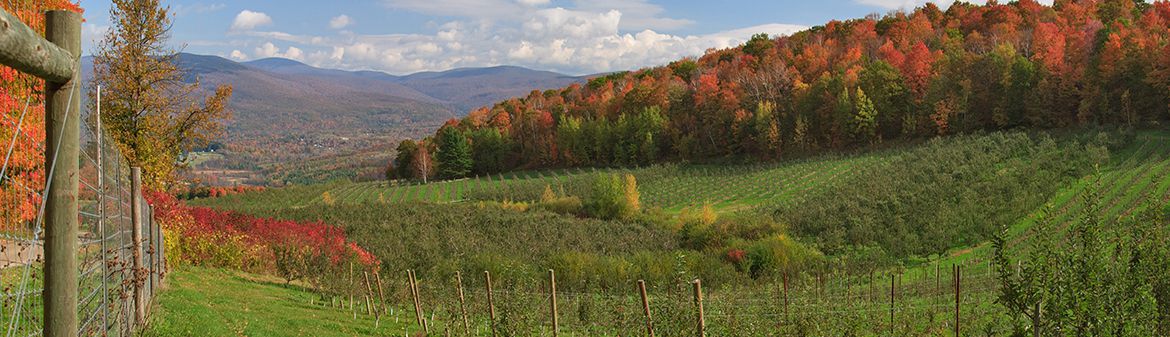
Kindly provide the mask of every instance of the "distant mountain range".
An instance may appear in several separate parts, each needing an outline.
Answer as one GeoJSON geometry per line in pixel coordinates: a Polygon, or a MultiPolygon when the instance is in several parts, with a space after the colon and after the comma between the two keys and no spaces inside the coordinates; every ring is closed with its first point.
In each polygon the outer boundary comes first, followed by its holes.
{"type": "MultiPolygon", "coordinates": [[[[323,133],[352,136],[357,134],[394,132],[417,127],[430,129],[447,119],[465,115],[472,109],[512,97],[527,95],[530,91],[563,87],[573,83],[586,81],[586,76],[573,76],[512,66],[477,68],[462,68],[439,72],[424,72],[403,76],[398,76],[376,71],[350,71],[318,68],[297,61],[280,58],[269,58],[239,63],[222,57],[182,53],[178,58],[179,66],[187,70],[191,82],[197,79],[209,89],[219,84],[232,84],[235,92],[229,105],[236,114],[229,126],[229,139],[250,139],[284,135],[289,132],[323,133]]],[[[92,69],[92,58],[86,57],[86,71],[92,69]]]]}
{"type": "MultiPolygon", "coordinates": [[[[234,114],[227,127],[225,158],[202,165],[202,169],[230,168],[246,170],[255,179],[255,173],[271,177],[285,174],[293,167],[299,166],[311,159],[350,154],[369,159],[387,156],[398,138],[427,136],[446,120],[465,115],[472,109],[517,96],[525,96],[533,90],[560,88],[576,82],[584,82],[588,76],[573,76],[512,66],[455,69],[441,72],[424,72],[403,76],[374,71],[351,71],[317,68],[290,59],[270,58],[239,63],[222,57],[182,53],[177,58],[179,66],[188,71],[188,81],[200,81],[205,91],[221,84],[231,84],[235,89],[229,105],[234,114]]],[[[83,79],[92,74],[92,56],[83,59],[83,79]]],[[[365,167],[386,165],[380,162],[360,165],[365,167]]]]}

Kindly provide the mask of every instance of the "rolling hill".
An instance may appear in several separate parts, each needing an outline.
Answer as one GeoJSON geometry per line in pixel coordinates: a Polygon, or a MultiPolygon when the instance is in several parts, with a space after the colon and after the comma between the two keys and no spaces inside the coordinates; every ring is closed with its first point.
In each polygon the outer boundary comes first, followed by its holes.
{"type": "MultiPolygon", "coordinates": [[[[479,68],[463,68],[440,72],[425,72],[401,76],[374,71],[352,71],[318,68],[297,61],[280,58],[269,58],[240,63],[216,56],[183,53],[178,56],[179,66],[188,71],[188,81],[200,81],[208,91],[220,84],[233,84],[234,94],[230,103],[234,116],[227,126],[227,136],[221,141],[227,147],[211,160],[200,160],[193,173],[222,184],[249,183],[305,183],[342,177],[351,179],[375,173],[398,139],[425,135],[446,120],[466,115],[469,110],[511,97],[525,95],[534,90],[560,87],[583,81],[587,78],[510,66],[479,68]],[[315,165],[311,158],[340,156],[363,158],[342,169],[315,165]]],[[[92,73],[92,56],[83,59],[83,77],[92,73]]]]}

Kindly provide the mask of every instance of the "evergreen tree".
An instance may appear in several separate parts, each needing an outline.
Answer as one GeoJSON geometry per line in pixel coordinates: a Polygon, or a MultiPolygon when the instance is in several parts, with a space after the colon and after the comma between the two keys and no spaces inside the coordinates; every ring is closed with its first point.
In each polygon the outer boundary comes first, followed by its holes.
{"type": "Polygon", "coordinates": [[[467,176],[470,172],[472,167],[471,148],[470,144],[462,131],[454,127],[446,127],[438,134],[438,149],[437,158],[439,166],[437,173],[440,178],[447,179],[453,179],[467,176]]]}

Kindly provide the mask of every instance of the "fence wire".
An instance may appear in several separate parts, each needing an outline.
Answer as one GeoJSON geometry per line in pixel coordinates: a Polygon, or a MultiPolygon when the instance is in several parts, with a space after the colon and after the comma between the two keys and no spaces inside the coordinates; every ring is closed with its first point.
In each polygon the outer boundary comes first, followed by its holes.
{"type": "MultiPolygon", "coordinates": [[[[79,163],[77,260],[78,290],[78,334],[82,336],[128,336],[144,322],[135,322],[134,289],[140,283],[145,290],[146,304],[150,302],[163,274],[162,233],[153,222],[149,205],[143,201],[142,242],[143,269],[135,273],[132,262],[134,253],[130,171],[127,161],[100,124],[97,114],[83,111],[80,116],[66,116],[80,119],[81,131],[78,139],[79,145],[79,158],[56,158],[54,162],[75,160],[79,163]]],[[[48,188],[46,180],[53,169],[44,167],[44,155],[59,144],[44,144],[45,135],[30,130],[44,130],[44,119],[33,114],[44,114],[35,98],[22,98],[22,109],[17,111],[0,111],[0,150],[4,160],[0,172],[0,233],[0,327],[4,336],[42,336],[44,323],[44,205],[48,188]]]]}

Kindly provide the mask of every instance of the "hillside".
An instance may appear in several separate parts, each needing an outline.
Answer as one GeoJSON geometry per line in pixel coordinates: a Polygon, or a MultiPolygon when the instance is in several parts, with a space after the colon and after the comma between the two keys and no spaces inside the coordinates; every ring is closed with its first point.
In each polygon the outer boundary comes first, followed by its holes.
{"type": "MultiPolygon", "coordinates": [[[[505,290],[495,294],[510,317],[504,330],[523,334],[548,324],[542,308],[548,308],[543,286],[545,269],[555,269],[563,307],[561,329],[595,334],[640,330],[637,292],[628,291],[635,280],[645,280],[660,333],[672,335],[691,331],[692,301],[682,286],[695,277],[703,280],[709,329],[731,335],[814,334],[907,335],[942,335],[950,330],[955,305],[961,307],[963,328],[995,335],[1010,334],[1010,314],[996,302],[1001,286],[991,259],[990,237],[1004,226],[1012,259],[1026,259],[1037,237],[1060,237],[1086,219],[1084,211],[1099,210],[1111,233],[1124,231],[1131,218],[1147,209],[1163,209],[1170,197],[1170,152],[1158,145],[1170,138],[1165,129],[1133,133],[1090,130],[1063,130],[1053,133],[996,133],[950,137],[847,156],[826,156],[766,165],[670,165],[631,169],[529,171],[421,185],[398,186],[375,183],[347,183],[293,187],[194,201],[198,204],[276,218],[335,223],[383,261],[382,270],[414,269],[430,286],[422,294],[439,302],[430,307],[448,322],[457,322],[458,312],[445,305],[456,298],[446,285],[456,270],[468,276],[487,269],[505,290]],[[634,219],[601,221],[545,208],[541,191],[549,187],[557,194],[589,196],[595,176],[613,173],[635,175],[647,215],[634,219]],[[962,266],[962,296],[956,296],[945,284],[954,280],[950,265],[962,266]],[[795,308],[789,317],[779,296],[790,297],[795,308]]],[[[469,301],[483,305],[482,281],[465,276],[469,301]]],[[[471,312],[480,327],[487,325],[483,306],[471,312]]]]}
{"type": "MultiPolygon", "coordinates": [[[[234,93],[230,106],[235,115],[228,123],[226,137],[220,141],[221,148],[212,160],[201,160],[194,168],[192,177],[216,184],[312,183],[338,178],[356,179],[376,175],[387,159],[389,145],[402,138],[420,136],[446,120],[464,115],[471,109],[505,98],[523,95],[533,90],[558,87],[585,80],[583,78],[517,67],[472,68],[398,76],[374,71],[349,71],[317,68],[293,60],[272,58],[239,63],[218,56],[179,54],[178,64],[189,71],[188,80],[198,80],[208,88],[222,84],[233,84],[234,93]],[[318,173],[335,171],[330,167],[305,165],[309,158],[361,156],[376,158],[373,162],[362,160],[357,167],[325,175],[318,173]]],[[[92,58],[86,58],[84,73],[90,73],[92,58]]]]}
{"type": "MultiPolygon", "coordinates": [[[[828,23],[787,36],[757,35],[744,44],[663,65],[597,77],[588,82],[495,103],[491,108],[475,110],[459,122],[435,129],[435,139],[422,148],[451,156],[447,167],[437,156],[439,179],[467,177],[517,169],[580,167],[640,166],[663,162],[724,162],[728,160],[765,161],[870,147],[886,143],[992,130],[1055,129],[1076,126],[1120,125],[1125,127],[1160,126],[1170,117],[1170,60],[1170,2],[1070,1],[1047,7],[1033,0],[980,4],[958,3],[943,9],[929,2],[915,10],[828,23]],[[459,149],[470,142],[470,150],[459,149]]],[[[413,169],[409,156],[401,156],[397,166],[413,169]]],[[[407,168],[402,178],[420,178],[407,168]]]]}

